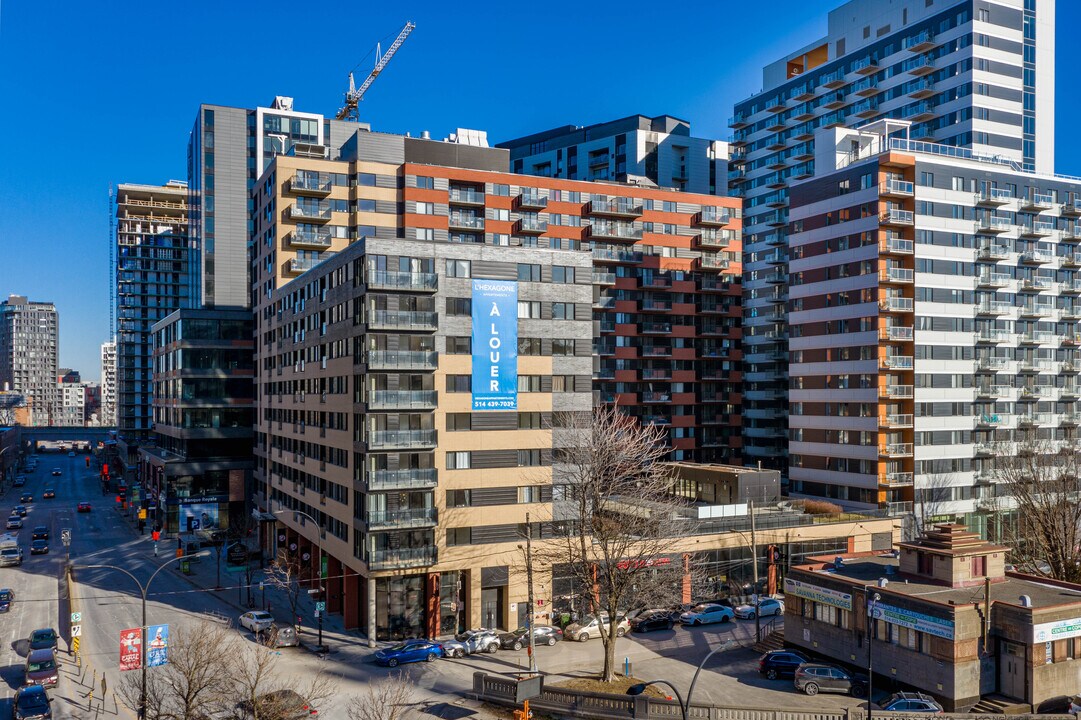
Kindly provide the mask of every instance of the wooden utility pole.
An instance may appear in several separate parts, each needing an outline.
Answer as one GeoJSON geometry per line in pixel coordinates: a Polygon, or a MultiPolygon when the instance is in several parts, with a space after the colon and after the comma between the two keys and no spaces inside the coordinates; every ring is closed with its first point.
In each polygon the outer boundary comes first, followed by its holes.
{"type": "MultiPolygon", "coordinates": [[[[527,511],[526,516],[526,559],[527,581],[527,613],[526,626],[528,634],[528,645],[529,667],[531,672],[537,673],[535,650],[534,627],[534,600],[533,577],[531,546],[532,532],[530,521],[530,515],[527,511]]],[[[528,704],[525,710],[528,714],[528,704]]]]}

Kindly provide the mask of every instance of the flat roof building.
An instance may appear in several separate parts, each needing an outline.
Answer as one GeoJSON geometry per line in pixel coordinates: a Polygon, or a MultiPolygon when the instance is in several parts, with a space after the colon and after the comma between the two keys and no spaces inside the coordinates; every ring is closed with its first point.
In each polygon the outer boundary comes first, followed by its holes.
{"type": "Polygon", "coordinates": [[[62,411],[59,382],[59,315],[53,303],[29,301],[25,296],[12,295],[0,304],[0,388],[21,394],[25,400],[28,424],[36,426],[58,425],[62,411]]]}

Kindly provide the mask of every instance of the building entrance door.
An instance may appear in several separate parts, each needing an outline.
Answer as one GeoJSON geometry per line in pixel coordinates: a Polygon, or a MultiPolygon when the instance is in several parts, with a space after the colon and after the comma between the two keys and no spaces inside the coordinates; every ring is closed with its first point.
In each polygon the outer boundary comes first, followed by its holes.
{"type": "Polygon", "coordinates": [[[482,588],[482,625],[487,628],[494,629],[503,629],[503,600],[504,588],[499,587],[495,588],[482,588]]]}
{"type": "Polygon", "coordinates": [[[1025,700],[1025,646],[1001,640],[999,658],[999,676],[1000,692],[1004,695],[1021,700],[1025,700]]]}

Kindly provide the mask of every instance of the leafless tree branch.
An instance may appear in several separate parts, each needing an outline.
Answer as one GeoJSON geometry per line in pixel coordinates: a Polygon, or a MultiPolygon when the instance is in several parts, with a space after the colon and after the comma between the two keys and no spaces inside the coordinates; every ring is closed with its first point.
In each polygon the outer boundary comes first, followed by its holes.
{"type": "Polygon", "coordinates": [[[368,685],[365,691],[351,699],[348,711],[349,720],[405,720],[416,714],[412,706],[415,701],[415,688],[409,674],[398,672],[368,685]]]}

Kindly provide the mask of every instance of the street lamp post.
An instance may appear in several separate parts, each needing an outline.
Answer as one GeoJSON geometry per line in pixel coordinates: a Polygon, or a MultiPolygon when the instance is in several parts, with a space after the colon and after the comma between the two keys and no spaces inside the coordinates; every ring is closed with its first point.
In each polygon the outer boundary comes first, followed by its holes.
{"type": "Polygon", "coordinates": [[[730,640],[711,650],[700,662],[691,681],[685,701],[674,685],[669,681],[661,679],[650,681],[632,686],[627,692],[632,695],[639,695],[650,685],[663,685],[668,687],[675,695],[680,707],[682,720],[688,720],[689,709],[698,677],[704,666],[714,654],[728,650],[736,644],[734,640],[730,640]]]}
{"type": "Polygon", "coordinates": [[[141,673],[140,696],[138,712],[139,718],[145,718],[146,708],[146,635],[147,617],[146,608],[148,588],[158,574],[166,567],[175,562],[193,557],[203,557],[209,554],[205,551],[191,556],[179,556],[166,561],[157,568],[144,585],[130,572],[126,569],[111,565],[84,565],[74,569],[104,569],[117,571],[126,575],[139,587],[141,595],[141,625],[140,629],[141,641],[141,673]]]}
{"type": "MultiPolygon", "coordinates": [[[[295,515],[300,515],[305,517],[312,521],[316,526],[317,530],[317,534],[316,538],[318,575],[317,587],[320,592],[320,597],[322,597],[322,563],[321,536],[322,532],[321,527],[316,519],[303,511],[282,509],[274,512],[274,514],[281,514],[287,512],[291,512],[295,515]]],[[[317,611],[318,630],[317,647],[317,651],[323,651],[322,633],[323,629],[323,615],[325,611],[317,611]]]]}
{"type": "Polygon", "coordinates": [[[881,595],[876,592],[873,595],[868,607],[867,624],[867,641],[868,645],[867,656],[868,685],[867,690],[867,720],[871,720],[872,712],[873,678],[872,657],[872,651],[874,635],[873,630],[875,621],[874,614],[877,604],[881,599],[881,595]]]}

